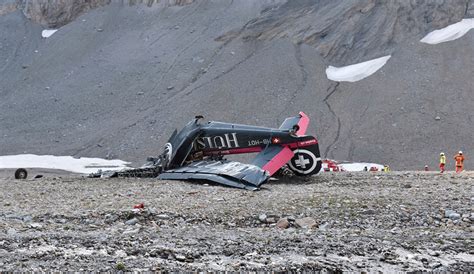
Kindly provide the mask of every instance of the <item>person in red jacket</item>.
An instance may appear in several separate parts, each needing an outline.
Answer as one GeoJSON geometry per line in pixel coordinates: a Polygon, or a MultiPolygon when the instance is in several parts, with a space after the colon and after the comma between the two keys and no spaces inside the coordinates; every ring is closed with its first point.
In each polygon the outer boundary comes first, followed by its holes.
{"type": "Polygon", "coordinates": [[[463,167],[465,158],[462,151],[458,151],[460,152],[453,158],[455,159],[456,173],[459,173],[463,171],[463,167]]]}

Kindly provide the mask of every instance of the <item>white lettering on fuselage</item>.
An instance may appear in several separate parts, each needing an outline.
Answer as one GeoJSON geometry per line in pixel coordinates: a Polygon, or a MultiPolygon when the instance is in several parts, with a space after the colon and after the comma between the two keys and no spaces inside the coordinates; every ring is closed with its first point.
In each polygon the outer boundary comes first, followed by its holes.
{"type": "Polygon", "coordinates": [[[213,149],[218,148],[216,149],[229,148],[236,148],[240,147],[238,141],[236,133],[227,133],[222,136],[202,137],[201,137],[196,140],[199,149],[213,149]]]}

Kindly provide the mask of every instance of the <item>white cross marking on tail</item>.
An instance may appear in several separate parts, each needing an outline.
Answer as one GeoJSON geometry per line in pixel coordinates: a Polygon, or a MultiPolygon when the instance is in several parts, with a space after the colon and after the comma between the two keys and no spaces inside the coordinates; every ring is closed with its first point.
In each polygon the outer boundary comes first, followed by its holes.
{"type": "Polygon", "coordinates": [[[295,160],[295,164],[299,167],[303,168],[301,169],[306,169],[306,165],[310,163],[310,160],[309,159],[305,159],[303,155],[301,154],[298,155],[298,160],[295,160]]]}

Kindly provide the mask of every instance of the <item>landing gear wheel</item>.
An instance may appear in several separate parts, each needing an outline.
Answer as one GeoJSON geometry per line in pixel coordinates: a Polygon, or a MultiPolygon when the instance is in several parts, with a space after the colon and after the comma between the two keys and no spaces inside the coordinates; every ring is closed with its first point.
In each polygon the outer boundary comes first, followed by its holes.
{"type": "Polygon", "coordinates": [[[164,150],[161,156],[161,163],[164,170],[168,169],[173,153],[173,148],[171,144],[172,143],[166,143],[164,149],[164,150]]]}
{"type": "Polygon", "coordinates": [[[27,173],[26,169],[20,168],[15,171],[15,179],[22,179],[22,180],[27,178],[28,173],[27,173]]]}
{"type": "Polygon", "coordinates": [[[308,150],[304,149],[298,149],[293,151],[295,156],[288,162],[288,166],[290,170],[294,172],[295,175],[300,176],[308,176],[316,174],[320,171],[321,167],[321,159],[317,157],[314,153],[308,150]]]}

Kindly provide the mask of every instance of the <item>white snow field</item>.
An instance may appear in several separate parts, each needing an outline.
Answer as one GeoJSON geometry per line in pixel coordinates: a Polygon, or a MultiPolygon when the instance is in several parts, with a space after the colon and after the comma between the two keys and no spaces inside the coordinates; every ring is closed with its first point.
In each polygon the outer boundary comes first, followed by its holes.
{"type": "Polygon", "coordinates": [[[372,163],[344,163],[342,164],[338,164],[338,166],[342,168],[346,171],[352,172],[363,171],[365,167],[367,167],[369,171],[371,167],[375,167],[380,171],[384,170],[383,169],[383,165],[372,163]]]}
{"type": "Polygon", "coordinates": [[[42,31],[42,37],[44,38],[48,38],[54,34],[54,33],[58,31],[57,29],[46,29],[42,31]]]}
{"type": "Polygon", "coordinates": [[[326,74],[328,79],[339,82],[355,82],[363,79],[371,75],[377,71],[385,65],[387,61],[391,58],[391,54],[386,56],[364,62],[342,67],[337,67],[329,66],[326,70],[326,74]]]}
{"type": "Polygon", "coordinates": [[[457,23],[453,24],[441,29],[433,31],[428,34],[422,39],[419,41],[428,44],[437,44],[454,40],[459,38],[463,36],[470,30],[474,28],[474,17],[469,19],[464,19],[457,23]]]}
{"type": "Polygon", "coordinates": [[[74,158],[70,156],[36,155],[32,154],[22,154],[20,155],[14,155],[0,156],[0,169],[11,168],[35,168],[54,169],[70,171],[70,172],[87,174],[96,172],[100,169],[105,170],[120,170],[128,167],[130,163],[120,160],[109,160],[98,158],[74,158]]]}

